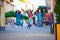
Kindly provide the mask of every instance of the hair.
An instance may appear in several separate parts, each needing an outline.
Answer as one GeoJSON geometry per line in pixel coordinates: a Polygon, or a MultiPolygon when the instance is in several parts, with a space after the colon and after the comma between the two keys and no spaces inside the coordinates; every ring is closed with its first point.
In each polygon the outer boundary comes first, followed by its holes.
{"type": "Polygon", "coordinates": [[[41,9],[42,14],[43,13],[43,9],[41,9]]]}
{"type": "Polygon", "coordinates": [[[30,12],[31,13],[32,13],[31,9],[30,12]]]}
{"type": "Polygon", "coordinates": [[[39,9],[37,9],[36,12],[39,13],[39,9]]]}
{"type": "Polygon", "coordinates": [[[19,15],[21,13],[18,9],[17,11],[14,13],[17,13],[17,12],[18,11],[18,13],[19,15]]]}

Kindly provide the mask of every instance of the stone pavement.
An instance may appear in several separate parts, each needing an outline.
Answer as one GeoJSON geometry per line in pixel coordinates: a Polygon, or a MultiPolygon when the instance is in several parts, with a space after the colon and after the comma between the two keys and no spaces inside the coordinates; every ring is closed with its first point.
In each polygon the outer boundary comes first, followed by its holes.
{"type": "Polygon", "coordinates": [[[3,32],[1,33],[0,34],[0,40],[54,40],[54,36],[52,34],[44,33],[26,33],[14,32],[3,32]]]}
{"type": "Polygon", "coordinates": [[[32,29],[27,29],[27,24],[24,24],[23,27],[18,26],[14,25],[13,26],[9,24],[7,26],[6,24],[5,31],[6,32],[0,32],[0,40],[54,40],[54,35],[52,34],[50,34],[50,26],[49,25],[42,27],[38,27],[34,25],[30,28],[32,29]]]}
{"type": "Polygon", "coordinates": [[[5,31],[10,32],[23,32],[32,33],[36,33],[36,32],[40,33],[41,32],[46,33],[50,33],[50,26],[49,25],[42,27],[37,27],[36,25],[32,25],[31,28],[32,29],[27,29],[27,24],[24,24],[23,27],[15,25],[13,25],[13,26],[8,24],[7,26],[6,24],[5,31]]]}

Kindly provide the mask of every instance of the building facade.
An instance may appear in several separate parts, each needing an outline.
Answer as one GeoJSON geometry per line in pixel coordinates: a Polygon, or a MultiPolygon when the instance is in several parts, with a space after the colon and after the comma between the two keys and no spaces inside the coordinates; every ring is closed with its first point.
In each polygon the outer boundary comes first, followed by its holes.
{"type": "Polygon", "coordinates": [[[0,0],[0,31],[4,31],[5,29],[5,12],[9,11],[9,10],[13,10],[13,5],[11,4],[11,0],[0,0]],[[10,8],[11,9],[9,9],[9,8],[10,8]]]}
{"type": "Polygon", "coordinates": [[[51,10],[51,12],[53,12],[56,4],[56,0],[47,0],[47,4],[48,8],[52,9],[51,10]]]}
{"type": "Polygon", "coordinates": [[[5,18],[4,9],[4,0],[3,1],[1,0],[0,1],[0,30],[4,30],[5,22],[5,18]]]}
{"type": "Polygon", "coordinates": [[[14,2],[10,0],[6,0],[4,3],[4,9],[5,13],[9,11],[13,11],[14,9],[14,5],[11,3],[14,2]]]}

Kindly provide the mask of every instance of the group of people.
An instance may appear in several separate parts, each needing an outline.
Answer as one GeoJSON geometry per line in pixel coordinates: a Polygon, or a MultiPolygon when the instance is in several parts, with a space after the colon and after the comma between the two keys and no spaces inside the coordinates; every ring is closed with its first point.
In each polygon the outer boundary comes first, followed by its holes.
{"type": "MultiPolygon", "coordinates": [[[[28,27],[26,28],[29,28],[30,30],[30,27],[34,24],[38,26],[36,27],[40,27],[43,26],[43,18],[48,15],[44,12],[42,11],[44,10],[38,9],[33,13],[33,11],[29,9],[26,11],[25,12],[22,8],[22,11],[17,10],[15,13],[16,21],[16,25],[21,26],[23,26],[23,19],[21,19],[20,15],[23,13],[24,16],[24,13],[28,14],[28,27]],[[34,16],[34,20],[33,18],[34,16]],[[46,15],[45,16],[45,14],[46,14],[46,15]]],[[[45,19],[46,20],[48,20],[47,16],[45,19]]],[[[50,15],[50,17],[51,17],[51,16],[50,15]]],[[[51,20],[51,19],[50,18],[50,20],[51,20]]],[[[46,24],[46,23],[45,22],[45,24],[46,24]]]]}
{"type": "Polygon", "coordinates": [[[31,10],[29,9],[26,11],[23,10],[23,9],[20,11],[18,10],[14,13],[16,18],[16,25],[19,26],[23,26],[23,19],[21,19],[21,13],[24,17],[25,13],[27,14],[29,19],[28,20],[28,27],[26,27],[30,29],[30,26],[32,26],[32,21],[33,23],[32,17],[33,19],[33,14],[31,10]]]}
{"type": "Polygon", "coordinates": [[[42,26],[43,20],[42,22],[43,18],[43,11],[41,9],[37,9],[34,14],[34,18],[35,20],[34,24],[38,26],[36,27],[38,27],[42,26]]]}

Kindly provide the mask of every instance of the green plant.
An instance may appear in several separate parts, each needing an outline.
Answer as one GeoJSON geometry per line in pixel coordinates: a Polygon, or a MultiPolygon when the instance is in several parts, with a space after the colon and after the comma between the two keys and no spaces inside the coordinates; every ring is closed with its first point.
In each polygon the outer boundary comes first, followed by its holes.
{"type": "Polygon", "coordinates": [[[24,19],[27,20],[28,20],[28,17],[27,16],[23,16],[24,19]]]}
{"type": "MultiPolygon", "coordinates": [[[[10,11],[5,13],[5,18],[14,17],[15,17],[14,11],[10,11]]],[[[28,17],[27,16],[23,16],[22,14],[20,15],[21,19],[29,20],[28,19],[28,17]]]]}
{"type": "Polygon", "coordinates": [[[15,11],[10,11],[5,13],[5,18],[11,17],[15,17],[14,12],[15,11]]]}
{"type": "Polygon", "coordinates": [[[56,19],[57,23],[60,23],[60,0],[56,0],[56,3],[55,10],[54,10],[56,14],[56,19]]]}

